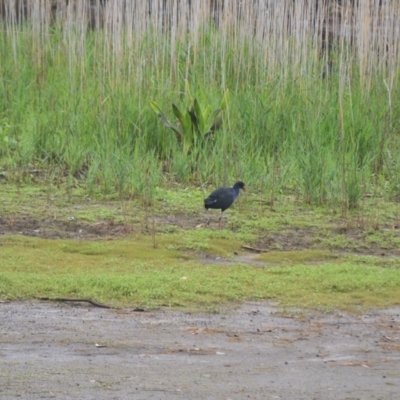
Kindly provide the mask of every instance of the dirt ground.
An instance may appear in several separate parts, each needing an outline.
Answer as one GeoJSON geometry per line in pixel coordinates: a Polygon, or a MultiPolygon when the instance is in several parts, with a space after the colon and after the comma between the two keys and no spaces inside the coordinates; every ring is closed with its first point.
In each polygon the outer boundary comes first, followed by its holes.
{"type": "MultiPolygon", "coordinates": [[[[203,314],[169,310],[139,312],[128,309],[118,310],[97,308],[87,302],[0,302],[0,399],[148,399],[238,399],[393,400],[400,398],[400,308],[367,312],[359,315],[341,312],[325,313],[314,311],[283,311],[268,303],[249,303],[223,309],[217,314],[203,314]]],[[[73,220],[65,222],[44,218],[39,220],[28,216],[0,220],[0,235],[15,234],[48,238],[68,238],[81,240],[110,239],[126,236],[130,229],[122,224],[105,221],[88,224],[73,220]]],[[[254,246],[268,249],[283,248],[287,250],[308,248],[310,238],[318,237],[317,233],[291,229],[291,234],[267,235],[254,246]]],[[[192,218],[171,216],[166,220],[158,221],[158,225],[175,225],[185,229],[194,223],[192,218]]],[[[368,253],[382,255],[392,253],[397,256],[398,251],[370,247],[368,253]]],[[[361,241],[362,232],[354,229],[342,233],[361,241]]],[[[204,254],[204,261],[216,262],[214,257],[204,254]]]]}
{"type": "Polygon", "coordinates": [[[128,309],[118,310],[103,309],[84,303],[12,302],[0,304],[0,395],[1,399],[172,399],[333,399],[338,400],[363,399],[395,400],[400,397],[400,308],[359,315],[340,312],[326,313],[299,311],[279,312],[273,305],[265,303],[249,303],[233,308],[225,308],[218,314],[195,314],[167,310],[136,312],[128,309]]]}
{"type": "MultiPolygon", "coordinates": [[[[29,215],[4,218],[0,216],[0,236],[7,235],[20,235],[52,239],[101,240],[111,240],[125,237],[139,229],[144,233],[151,233],[152,220],[140,226],[135,226],[111,220],[102,220],[90,223],[78,221],[72,217],[68,221],[51,218],[35,218],[29,215]]],[[[262,234],[254,244],[255,248],[268,251],[275,250],[302,250],[316,245],[323,234],[320,229],[307,227],[301,228],[288,226],[286,232],[262,234]]],[[[366,230],[356,227],[349,227],[337,225],[331,229],[331,234],[339,234],[353,242],[357,248],[342,248],[339,252],[354,252],[367,255],[382,256],[400,256],[400,250],[396,247],[388,248],[386,244],[383,248],[376,243],[369,243],[365,246],[366,230]]],[[[204,215],[183,215],[170,215],[156,218],[156,225],[161,231],[167,227],[177,227],[181,229],[193,229],[205,222],[204,215]]],[[[400,238],[400,230],[398,226],[388,225],[381,225],[381,231],[389,230],[400,238]]],[[[216,224],[210,229],[216,229],[216,224]]]]}

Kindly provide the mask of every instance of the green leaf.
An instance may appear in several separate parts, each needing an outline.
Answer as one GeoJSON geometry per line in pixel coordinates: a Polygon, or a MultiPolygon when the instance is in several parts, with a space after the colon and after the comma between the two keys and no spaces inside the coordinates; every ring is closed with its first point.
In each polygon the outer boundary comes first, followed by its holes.
{"type": "Polygon", "coordinates": [[[163,112],[161,110],[160,108],[156,102],[151,100],[149,102],[150,105],[157,115],[163,112]]]}
{"type": "Polygon", "coordinates": [[[185,133],[181,126],[171,123],[165,115],[161,110],[157,103],[153,101],[150,101],[150,105],[152,108],[156,113],[160,119],[165,125],[173,130],[177,135],[178,140],[180,141],[184,138],[185,134],[185,133]]]}
{"type": "Polygon", "coordinates": [[[205,122],[203,113],[197,100],[198,99],[194,99],[193,106],[194,111],[197,118],[197,127],[199,132],[200,130],[200,134],[203,135],[205,134],[205,122]]]}
{"type": "Polygon", "coordinates": [[[223,122],[222,116],[220,114],[222,110],[223,109],[216,109],[211,115],[208,121],[208,125],[206,131],[205,129],[204,135],[208,135],[212,134],[221,127],[221,126],[223,122]]]}
{"type": "Polygon", "coordinates": [[[209,107],[211,106],[207,106],[203,111],[203,117],[204,121],[207,121],[208,122],[209,117],[211,108],[209,107]]]}
{"type": "Polygon", "coordinates": [[[229,98],[229,88],[228,90],[227,88],[225,92],[220,106],[221,110],[226,110],[227,106],[228,106],[229,98]]]}
{"type": "Polygon", "coordinates": [[[192,127],[194,127],[197,134],[199,134],[199,122],[193,107],[191,107],[188,111],[189,115],[191,119],[192,127]]]}
{"type": "Polygon", "coordinates": [[[191,135],[191,130],[192,126],[189,114],[184,115],[175,104],[172,104],[172,109],[174,114],[179,121],[184,132],[185,137],[186,136],[191,135]]]}

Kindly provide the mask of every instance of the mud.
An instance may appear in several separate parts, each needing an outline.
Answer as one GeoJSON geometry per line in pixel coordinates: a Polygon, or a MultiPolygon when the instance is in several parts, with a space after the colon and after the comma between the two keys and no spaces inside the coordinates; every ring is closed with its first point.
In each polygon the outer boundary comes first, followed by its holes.
{"type": "MultiPolygon", "coordinates": [[[[178,229],[189,229],[204,228],[205,215],[200,214],[196,215],[174,214],[165,215],[145,218],[143,222],[134,224],[130,223],[116,222],[111,219],[107,219],[90,222],[79,221],[72,216],[67,220],[62,220],[54,218],[35,218],[29,215],[22,216],[0,217],[0,236],[13,234],[51,239],[106,240],[121,238],[135,232],[140,232],[146,234],[154,234],[154,228],[156,232],[164,233],[178,229]]],[[[330,248],[329,243],[321,244],[321,238],[327,238],[340,234],[354,246],[337,248],[331,245],[331,250],[368,255],[400,257],[400,249],[396,246],[390,246],[386,243],[375,243],[367,242],[368,231],[362,227],[351,227],[341,226],[339,221],[330,228],[322,230],[316,227],[311,228],[307,227],[301,228],[288,226],[286,231],[261,233],[257,240],[253,244],[254,248],[264,251],[279,251],[302,250],[309,248],[330,248]]],[[[400,230],[398,225],[383,225],[378,228],[380,232],[390,231],[394,237],[400,237],[400,230]]],[[[205,263],[218,261],[212,255],[210,260],[203,258],[205,263]]],[[[217,224],[215,223],[206,229],[217,229],[217,224]]]]}
{"type": "Polygon", "coordinates": [[[0,398],[5,399],[223,399],[333,399],[337,400],[368,399],[395,400],[400,394],[400,308],[356,314],[297,311],[279,312],[273,305],[265,303],[249,303],[233,308],[221,309],[219,314],[200,314],[167,310],[140,312],[100,309],[84,303],[13,302],[0,304],[0,398]]]}
{"type": "Polygon", "coordinates": [[[68,221],[59,220],[51,218],[38,219],[27,215],[20,217],[0,218],[0,235],[20,234],[25,236],[46,238],[53,239],[93,239],[126,236],[130,231],[130,227],[122,223],[116,223],[110,220],[99,221],[94,223],[77,222],[75,218],[71,217],[68,221]]]}

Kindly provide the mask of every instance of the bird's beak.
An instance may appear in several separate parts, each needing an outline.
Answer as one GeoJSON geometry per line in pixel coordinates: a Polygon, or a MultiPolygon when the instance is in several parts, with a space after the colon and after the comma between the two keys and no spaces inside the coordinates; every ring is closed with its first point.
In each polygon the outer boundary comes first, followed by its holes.
{"type": "Polygon", "coordinates": [[[245,185],[242,189],[244,191],[246,191],[245,185]]]}

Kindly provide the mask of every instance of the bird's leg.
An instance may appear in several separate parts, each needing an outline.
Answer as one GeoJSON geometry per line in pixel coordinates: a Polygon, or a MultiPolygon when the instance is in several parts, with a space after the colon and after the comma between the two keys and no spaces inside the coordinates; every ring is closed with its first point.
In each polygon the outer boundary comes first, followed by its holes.
{"type": "Polygon", "coordinates": [[[211,217],[208,209],[206,209],[207,215],[207,220],[206,224],[208,227],[210,223],[210,219],[211,217]]]}
{"type": "Polygon", "coordinates": [[[221,223],[222,219],[223,211],[221,211],[219,219],[219,229],[222,229],[222,227],[221,223]]]}

